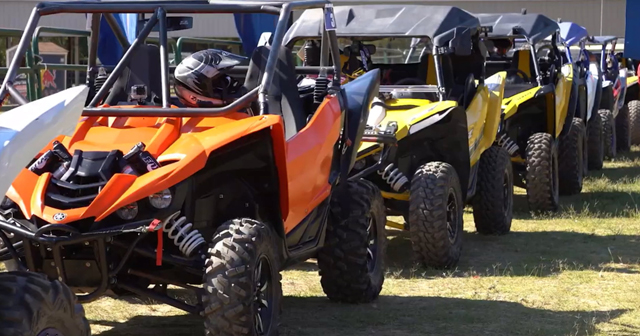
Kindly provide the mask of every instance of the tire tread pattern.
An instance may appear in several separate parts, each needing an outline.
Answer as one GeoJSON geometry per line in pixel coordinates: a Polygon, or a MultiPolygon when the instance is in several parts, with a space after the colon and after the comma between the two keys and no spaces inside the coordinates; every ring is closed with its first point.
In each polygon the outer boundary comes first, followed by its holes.
{"type": "Polygon", "coordinates": [[[90,335],[90,327],[84,313],[82,305],[78,304],[75,296],[67,286],[57,280],[49,281],[45,275],[32,272],[14,271],[10,272],[0,273],[0,328],[0,336],[28,336],[35,335],[46,328],[55,328],[65,335],[71,335],[86,336],[90,335]]]}
{"type": "Polygon", "coordinates": [[[382,195],[378,187],[368,181],[360,179],[355,181],[348,181],[346,186],[339,186],[332,197],[330,215],[327,225],[325,244],[318,254],[318,265],[322,288],[329,299],[336,302],[353,303],[369,303],[378,297],[384,282],[384,260],[386,248],[386,234],[385,230],[386,218],[382,195]],[[367,251],[369,239],[367,229],[369,225],[369,219],[375,217],[374,222],[377,226],[378,252],[377,264],[373,272],[369,271],[367,260],[367,251]]]}
{"type": "Polygon", "coordinates": [[[600,170],[603,168],[604,154],[603,131],[602,116],[598,113],[594,113],[588,123],[587,139],[588,155],[588,166],[589,170],[600,170]]]}
{"type": "Polygon", "coordinates": [[[506,212],[504,208],[505,198],[504,181],[505,173],[509,174],[509,178],[510,184],[506,187],[511,189],[507,194],[512,198],[513,192],[513,175],[512,166],[509,154],[504,148],[496,146],[492,146],[485,151],[482,155],[479,162],[477,182],[477,190],[473,200],[473,213],[476,229],[480,234],[495,235],[502,235],[508,233],[511,227],[513,206],[512,199],[509,202],[510,206],[506,212]]]}
{"type": "Polygon", "coordinates": [[[583,143],[583,139],[585,132],[583,121],[579,118],[573,118],[571,127],[568,133],[560,139],[558,159],[559,191],[561,195],[575,195],[581,192],[583,184],[583,166],[584,162],[582,156],[584,150],[580,147],[583,143]]]}
{"type": "Polygon", "coordinates": [[[458,176],[453,166],[443,162],[429,162],[418,168],[413,177],[411,183],[409,212],[410,216],[410,229],[413,252],[419,262],[429,267],[438,268],[453,268],[459,261],[462,249],[463,211],[461,187],[458,176]],[[458,221],[457,226],[458,234],[454,242],[450,241],[447,226],[447,199],[452,188],[458,201],[458,221]]]}
{"type": "Polygon", "coordinates": [[[549,133],[534,133],[528,140],[526,151],[527,173],[526,172],[527,196],[530,211],[557,211],[558,207],[558,196],[557,191],[553,187],[553,175],[552,162],[554,154],[554,139],[549,133]]]}
{"type": "Polygon", "coordinates": [[[254,317],[252,309],[255,283],[253,276],[259,255],[263,254],[267,256],[271,265],[272,281],[270,285],[274,287],[273,311],[272,330],[269,336],[277,334],[277,325],[279,318],[282,293],[279,260],[280,256],[276,252],[277,241],[272,228],[258,221],[247,218],[241,218],[227,221],[219,227],[208,249],[209,256],[205,263],[204,293],[202,299],[205,308],[202,314],[205,319],[205,335],[230,336],[254,335],[254,317]]]}

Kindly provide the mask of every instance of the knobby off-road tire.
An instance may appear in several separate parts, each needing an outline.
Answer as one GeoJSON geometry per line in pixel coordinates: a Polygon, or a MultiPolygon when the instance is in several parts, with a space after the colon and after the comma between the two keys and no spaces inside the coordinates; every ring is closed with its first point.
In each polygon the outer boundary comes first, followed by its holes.
{"type": "Polygon", "coordinates": [[[81,336],[90,336],[90,327],[85,317],[83,307],[77,303],[76,297],[67,286],[56,280],[50,281],[44,275],[30,272],[17,271],[13,272],[0,273],[0,336],[34,336],[38,335],[81,336]]]}
{"type": "Polygon", "coordinates": [[[582,119],[578,118],[573,118],[571,127],[568,133],[561,137],[559,145],[558,163],[559,165],[559,192],[563,195],[570,195],[579,194],[582,189],[584,174],[584,145],[585,129],[582,119]]]}
{"type": "Polygon", "coordinates": [[[629,118],[630,131],[631,143],[633,145],[640,145],[640,101],[636,100],[628,102],[629,118]]]}
{"type": "Polygon", "coordinates": [[[609,159],[613,159],[617,156],[616,134],[616,130],[614,118],[612,112],[609,110],[603,109],[598,111],[602,121],[602,125],[603,131],[602,130],[604,153],[604,157],[609,159]]]}
{"type": "Polygon", "coordinates": [[[588,123],[587,137],[588,137],[587,143],[588,151],[588,170],[599,170],[603,168],[604,154],[603,131],[602,119],[599,113],[594,113],[588,123]]]}
{"type": "Polygon", "coordinates": [[[410,216],[410,232],[413,251],[417,261],[429,267],[440,268],[452,268],[457,264],[460,258],[462,247],[463,221],[463,210],[464,206],[459,178],[453,166],[443,162],[430,162],[418,168],[411,181],[409,212],[410,216]]]}
{"type": "Polygon", "coordinates": [[[484,234],[502,235],[510,232],[513,214],[513,183],[514,179],[511,161],[508,152],[502,147],[492,146],[483,153],[479,162],[477,182],[477,190],[473,200],[473,213],[476,229],[479,233],[484,234]]]}
{"type": "Polygon", "coordinates": [[[616,116],[615,121],[617,149],[618,152],[622,152],[629,151],[631,143],[630,130],[630,120],[629,109],[626,103],[619,111],[618,115],[616,116]]]}
{"type": "Polygon", "coordinates": [[[558,178],[558,154],[554,139],[549,133],[536,133],[529,137],[526,149],[526,159],[527,171],[526,176],[528,205],[531,211],[551,211],[553,212],[557,211],[559,203],[558,178]]]}
{"type": "Polygon", "coordinates": [[[278,251],[279,242],[272,228],[258,221],[246,218],[229,220],[219,228],[213,238],[208,251],[209,256],[205,263],[204,292],[202,299],[205,308],[204,313],[205,334],[210,336],[269,335],[277,335],[282,295],[280,268],[280,255],[278,251]]]}
{"type": "Polygon", "coordinates": [[[386,252],[386,234],[385,230],[386,220],[384,203],[379,189],[369,181],[363,180],[356,181],[348,181],[346,185],[340,187],[332,197],[330,215],[327,225],[325,244],[318,254],[318,264],[322,287],[329,300],[348,303],[369,303],[378,297],[384,283],[384,259],[386,252]]]}

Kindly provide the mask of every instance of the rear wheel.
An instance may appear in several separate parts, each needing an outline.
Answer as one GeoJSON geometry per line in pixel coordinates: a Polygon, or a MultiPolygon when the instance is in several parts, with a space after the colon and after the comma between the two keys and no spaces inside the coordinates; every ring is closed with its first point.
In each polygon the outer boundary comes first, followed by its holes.
{"type": "Polygon", "coordinates": [[[0,273],[0,334],[15,336],[43,336],[47,335],[70,336],[81,336],[90,335],[90,327],[85,317],[83,307],[77,303],[76,297],[67,286],[56,280],[50,281],[44,275],[30,272],[15,272],[0,273]]]}
{"type": "Polygon", "coordinates": [[[603,166],[604,156],[603,131],[602,119],[599,113],[594,113],[588,123],[588,127],[587,134],[588,138],[587,142],[588,152],[588,170],[600,170],[603,166]]]}
{"type": "Polygon", "coordinates": [[[632,145],[640,145],[640,101],[636,100],[628,102],[630,132],[631,142],[632,145]]]}
{"type": "Polygon", "coordinates": [[[612,112],[609,110],[604,109],[598,111],[602,121],[602,131],[604,152],[604,156],[609,159],[615,158],[617,154],[616,135],[616,131],[614,118],[612,112]]]}
{"type": "Polygon", "coordinates": [[[209,249],[209,257],[205,262],[204,290],[202,301],[204,306],[205,328],[205,335],[222,335],[226,336],[249,335],[262,336],[277,335],[282,295],[279,256],[277,249],[279,242],[272,228],[256,220],[245,218],[231,220],[225,223],[217,230],[209,249]]]}
{"type": "Polygon", "coordinates": [[[559,162],[559,192],[564,195],[572,195],[580,193],[582,188],[584,173],[584,145],[585,129],[582,119],[578,118],[573,118],[571,127],[568,133],[560,139],[558,160],[559,162]]]}
{"type": "Polygon", "coordinates": [[[365,303],[370,302],[377,298],[382,288],[384,281],[384,259],[386,251],[386,217],[383,199],[379,189],[369,181],[364,180],[349,181],[337,190],[331,201],[331,213],[327,225],[325,244],[318,254],[318,265],[323,289],[328,298],[334,301],[352,303],[365,303]]]}
{"type": "Polygon", "coordinates": [[[622,151],[629,151],[631,143],[630,132],[630,122],[629,109],[626,103],[619,111],[619,112],[615,119],[617,150],[621,152],[622,151]]]}
{"type": "Polygon", "coordinates": [[[463,222],[463,201],[461,188],[458,176],[453,166],[443,162],[430,162],[418,168],[412,179],[410,195],[410,231],[413,250],[418,261],[429,267],[442,268],[452,268],[458,263],[462,248],[463,222]]]}
{"type": "Polygon", "coordinates": [[[527,166],[526,181],[527,197],[530,210],[535,211],[557,211],[559,204],[558,158],[557,148],[553,137],[547,133],[535,133],[528,140],[526,151],[526,162],[527,166]]]}
{"type": "Polygon", "coordinates": [[[492,146],[483,153],[480,159],[478,170],[478,174],[477,191],[473,200],[473,213],[476,230],[482,234],[494,234],[499,235],[508,233],[510,231],[513,211],[513,172],[509,154],[504,148],[492,146]]]}

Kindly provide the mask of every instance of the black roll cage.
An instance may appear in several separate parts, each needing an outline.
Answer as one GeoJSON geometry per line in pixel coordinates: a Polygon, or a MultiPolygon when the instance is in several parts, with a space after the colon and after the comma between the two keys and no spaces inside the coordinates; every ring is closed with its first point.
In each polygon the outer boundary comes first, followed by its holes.
{"type": "MultiPolygon", "coordinates": [[[[512,35],[505,35],[503,36],[499,35],[495,35],[491,36],[485,35],[484,38],[489,40],[509,38],[514,40],[519,39],[524,39],[528,45],[529,43],[529,51],[534,59],[536,58],[537,52],[535,45],[529,36],[522,34],[516,34],[512,35]]],[[[557,60],[560,56],[560,52],[557,46],[557,40],[560,32],[556,32],[551,35],[551,45],[557,60]]],[[[538,62],[534,60],[534,70],[536,74],[536,81],[540,87],[543,85],[542,76],[538,62]]]]}
{"type": "MultiPolygon", "coordinates": [[[[282,43],[293,10],[302,10],[314,8],[323,8],[332,2],[325,0],[304,0],[288,2],[246,2],[169,1],[119,1],[105,2],[76,1],[72,2],[41,2],[33,9],[17,49],[0,89],[0,104],[8,95],[23,105],[29,102],[15,89],[14,84],[19,68],[36,29],[40,18],[44,16],[65,13],[94,14],[91,18],[91,32],[86,83],[91,89],[94,85],[95,77],[98,72],[97,59],[98,38],[100,29],[100,17],[104,16],[124,50],[124,55],[109,75],[104,84],[83,110],[82,116],[211,117],[237,110],[249,106],[257,97],[260,109],[260,115],[269,114],[267,102],[274,75],[279,49],[284,47],[282,43]],[[170,101],[169,67],[166,20],[167,14],[183,14],[265,13],[279,16],[274,34],[271,40],[271,49],[260,85],[247,93],[231,104],[217,108],[172,108],[170,101]],[[162,107],[122,108],[97,107],[122,73],[139,46],[143,44],[156,24],[158,25],[160,52],[162,99],[162,107]],[[115,19],[113,13],[128,13],[153,14],[139,32],[135,40],[130,45],[115,19]]],[[[340,84],[339,50],[335,31],[323,29],[322,40],[328,48],[323,48],[319,71],[325,73],[334,73],[333,84],[337,88],[340,84]],[[329,56],[333,59],[333,67],[329,66],[329,56]]]]}

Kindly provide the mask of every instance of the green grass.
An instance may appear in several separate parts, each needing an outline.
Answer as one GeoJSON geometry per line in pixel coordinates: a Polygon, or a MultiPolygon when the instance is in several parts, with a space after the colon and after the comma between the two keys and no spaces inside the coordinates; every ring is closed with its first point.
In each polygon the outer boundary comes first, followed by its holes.
{"type": "MultiPolygon", "coordinates": [[[[280,331],[283,336],[377,335],[640,335],[640,178],[640,149],[634,147],[635,151],[607,164],[602,171],[589,173],[582,195],[563,198],[560,212],[552,216],[533,216],[526,209],[524,190],[516,188],[515,215],[511,234],[500,237],[487,237],[476,234],[471,213],[465,213],[464,251],[457,269],[449,271],[428,270],[414,266],[408,234],[394,230],[389,230],[388,271],[381,297],[372,304],[358,305],[335,304],[326,299],[321,289],[315,263],[309,262],[283,273],[284,307],[280,331]]],[[[105,298],[85,306],[94,334],[107,335],[193,335],[202,333],[201,320],[170,307],[139,299],[120,300],[105,298]]]]}

